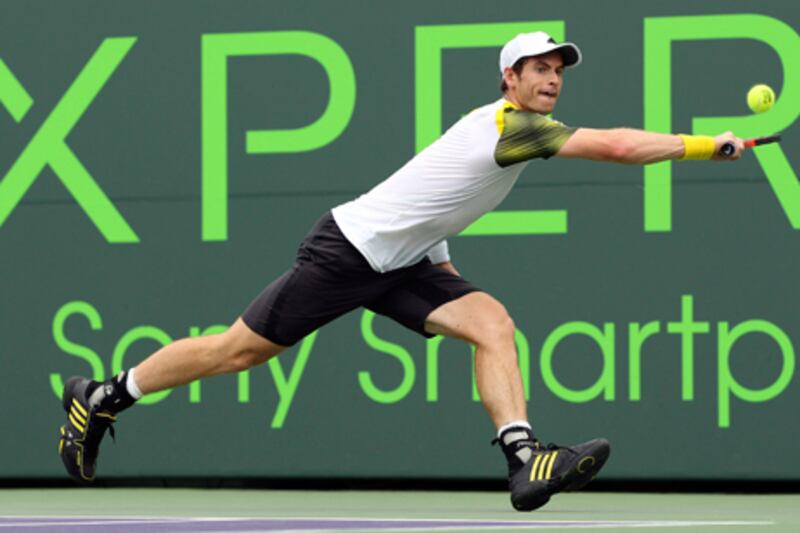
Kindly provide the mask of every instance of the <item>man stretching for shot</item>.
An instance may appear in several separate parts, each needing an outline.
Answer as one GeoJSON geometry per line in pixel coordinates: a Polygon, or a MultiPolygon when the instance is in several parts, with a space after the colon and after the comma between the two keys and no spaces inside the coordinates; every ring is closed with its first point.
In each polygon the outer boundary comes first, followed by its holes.
{"type": "Polygon", "coordinates": [[[102,383],[75,376],[67,381],[62,400],[69,419],[60,429],[59,452],[70,476],[82,483],[94,480],[99,444],[118,414],[144,395],[219,374],[239,372],[265,362],[323,325],[360,306],[389,317],[424,336],[442,335],[463,340],[475,346],[475,371],[480,398],[497,430],[497,440],[507,460],[512,506],[527,512],[543,506],[554,493],[580,489],[596,475],[609,457],[610,444],[603,438],[568,447],[542,446],[529,425],[514,339],[515,326],[502,304],[461,277],[449,258],[446,238],[456,235],[478,218],[496,207],[506,196],[529,161],[554,156],[638,164],[674,159],[738,159],[745,145],[730,132],[716,137],[660,134],[631,129],[570,128],[547,117],[554,109],[562,87],[564,69],[581,63],[580,49],[572,43],[557,43],[544,32],[517,35],[503,47],[500,56],[503,97],[464,116],[440,138],[371,191],[324,214],[301,243],[293,267],[266,288],[224,334],[178,340],[158,350],[140,364],[102,383]],[[724,158],[719,155],[723,143],[733,143],[735,153],[724,158]]]}

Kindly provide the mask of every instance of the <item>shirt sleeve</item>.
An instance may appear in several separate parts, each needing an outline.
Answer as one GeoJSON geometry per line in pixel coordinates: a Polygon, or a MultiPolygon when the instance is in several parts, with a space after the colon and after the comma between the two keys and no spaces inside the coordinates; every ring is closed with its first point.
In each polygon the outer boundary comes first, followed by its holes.
{"type": "Polygon", "coordinates": [[[542,158],[546,159],[556,154],[577,128],[567,127],[562,123],[532,112],[507,107],[503,109],[497,123],[500,133],[494,154],[495,161],[500,167],[504,167],[535,158],[542,158]]]}
{"type": "Polygon", "coordinates": [[[428,252],[427,256],[433,264],[437,264],[450,261],[449,251],[448,244],[446,240],[442,240],[431,248],[428,252]]]}

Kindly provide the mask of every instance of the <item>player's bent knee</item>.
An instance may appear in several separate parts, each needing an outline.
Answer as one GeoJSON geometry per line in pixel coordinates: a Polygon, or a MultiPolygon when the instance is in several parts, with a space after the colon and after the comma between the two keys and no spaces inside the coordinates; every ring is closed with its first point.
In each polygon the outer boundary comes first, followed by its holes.
{"type": "Polygon", "coordinates": [[[224,357],[227,372],[238,372],[252,368],[265,362],[271,357],[280,351],[276,349],[270,349],[266,346],[255,346],[248,344],[243,344],[231,343],[224,348],[225,353],[224,357]]]}
{"type": "Polygon", "coordinates": [[[264,346],[251,346],[239,342],[231,336],[226,334],[208,336],[204,352],[200,355],[208,360],[208,365],[213,369],[213,374],[240,372],[261,364],[277,353],[277,350],[270,350],[264,346]]]}
{"type": "Polygon", "coordinates": [[[512,319],[507,313],[503,312],[494,315],[481,323],[480,329],[476,333],[475,343],[479,345],[486,345],[513,344],[516,328],[512,319]]]}
{"type": "Polygon", "coordinates": [[[216,343],[216,349],[223,368],[221,372],[240,372],[261,364],[283,351],[285,347],[276,344],[254,333],[239,319],[229,330],[219,336],[216,343]]]}

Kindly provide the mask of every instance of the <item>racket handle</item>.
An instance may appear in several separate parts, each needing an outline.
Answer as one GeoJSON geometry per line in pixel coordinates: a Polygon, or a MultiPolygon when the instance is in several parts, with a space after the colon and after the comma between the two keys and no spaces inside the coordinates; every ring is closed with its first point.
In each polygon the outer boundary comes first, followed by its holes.
{"type": "Polygon", "coordinates": [[[731,157],[735,153],[736,149],[734,142],[725,142],[719,150],[719,154],[723,157],[731,157]]]}
{"type": "MultiPolygon", "coordinates": [[[[749,139],[743,141],[744,147],[748,149],[761,145],[775,143],[781,141],[781,135],[777,134],[772,136],[749,139]]],[[[719,154],[723,157],[730,157],[736,152],[736,145],[732,142],[725,142],[719,150],[719,154]]]]}

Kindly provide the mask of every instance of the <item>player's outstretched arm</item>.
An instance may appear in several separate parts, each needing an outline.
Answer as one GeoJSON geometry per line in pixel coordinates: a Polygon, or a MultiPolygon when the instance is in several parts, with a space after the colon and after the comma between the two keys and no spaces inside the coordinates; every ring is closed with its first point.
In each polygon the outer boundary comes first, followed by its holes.
{"type": "Polygon", "coordinates": [[[561,157],[578,158],[629,164],[645,164],[674,159],[698,159],[737,160],[745,148],[743,141],[730,132],[714,137],[663,134],[627,128],[601,129],[579,128],[564,144],[556,155],[561,157]],[[732,142],[737,149],[730,157],[719,156],[719,149],[727,142],[732,142]]]}

